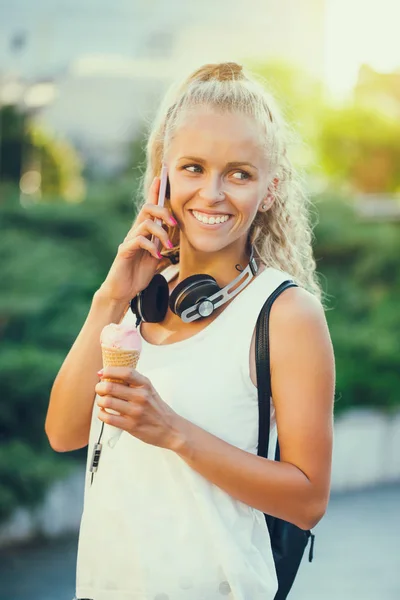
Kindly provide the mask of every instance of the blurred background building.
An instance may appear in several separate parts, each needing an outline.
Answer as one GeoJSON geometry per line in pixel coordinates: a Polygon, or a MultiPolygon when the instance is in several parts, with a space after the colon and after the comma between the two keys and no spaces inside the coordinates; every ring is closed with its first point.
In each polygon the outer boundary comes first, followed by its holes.
{"type": "Polygon", "coordinates": [[[245,5],[226,0],[202,0],[201,4],[177,0],[166,3],[160,0],[137,1],[125,0],[116,3],[109,0],[88,0],[83,4],[77,0],[39,0],[33,3],[28,0],[18,0],[5,10],[1,20],[0,74],[2,78],[3,98],[17,92],[18,86],[33,86],[45,81],[53,86],[53,97],[48,96],[37,117],[39,122],[71,140],[87,159],[102,169],[119,167],[124,160],[126,143],[153,109],[163,87],[179,72],[206,62],[256,60],[280,57],[294,62],[322,78],[324,66],[324,32],[325,0],[247,0],[245,5]]]}

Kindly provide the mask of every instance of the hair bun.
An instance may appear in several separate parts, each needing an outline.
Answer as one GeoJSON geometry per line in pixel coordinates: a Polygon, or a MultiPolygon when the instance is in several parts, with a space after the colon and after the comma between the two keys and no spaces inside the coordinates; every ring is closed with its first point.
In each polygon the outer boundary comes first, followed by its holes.
{"type": "Polygon", "coordinates": [[[211,64],[207,64],[202,66],[191,75],[190,80],[193,81],[208,81],[212,80],[225,81],[244,79],[243,67],[235,62],[225,62],[227,63],[211,64]]]}

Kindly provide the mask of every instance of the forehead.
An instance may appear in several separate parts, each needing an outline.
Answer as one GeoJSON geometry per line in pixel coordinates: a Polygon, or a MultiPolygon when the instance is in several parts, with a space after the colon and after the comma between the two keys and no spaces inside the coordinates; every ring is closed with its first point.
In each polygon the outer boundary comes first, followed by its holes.
{"type": "Polygon", "coordinates": [[[177,159],[181,156],[194,155],[206,159],[219,159],[228,161],[253,161],[262,164],[265,160],[265,152],[259,126],[253,118],[238,112],[222,112],[202,107],[185,112],[182,116],[168,146],[168,153],[171,158],[177,159]]]}

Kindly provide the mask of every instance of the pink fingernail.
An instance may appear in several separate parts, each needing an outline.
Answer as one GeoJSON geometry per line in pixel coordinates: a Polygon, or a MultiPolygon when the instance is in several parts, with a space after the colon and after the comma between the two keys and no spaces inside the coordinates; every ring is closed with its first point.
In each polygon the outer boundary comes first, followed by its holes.
{"type": "Polygon", "coordinates": [[[96,373],[100,376],[103,374],[104,370],[105,369],[102,369],[100,370],[96,373]]]}
{"type": "Polygon", "coordinates": [[[160,252],[157,252],[157,255],[159,259],[162,259],[163,257],[160,252]]]}
{"type": "Polygon", "coordinates": [[[168,248],[172,249],[174,246],[170,240],[168,240],[167,243],[168,248]]]}
{"type": "Polygon", "coordinates": [[[177,225],[178,224],[176,220],[172,217],[170,217],[170,221],[173,225],[177,225]]]}

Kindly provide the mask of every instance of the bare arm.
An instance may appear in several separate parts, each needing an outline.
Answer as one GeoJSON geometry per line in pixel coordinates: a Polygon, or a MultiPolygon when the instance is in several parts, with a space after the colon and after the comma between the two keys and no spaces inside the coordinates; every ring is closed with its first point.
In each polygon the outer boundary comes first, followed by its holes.
{"type": "Polygon", "coordinates": [[[53,385],[45,425],[45,430],[51,446],[55,451],[64,452],[78,449],[88,445],[92,411],[95,394],[95,387],[99,379],[97,373],[102,366],[102,359],[100,343],[100,334],[103,327],[112,322],[120,322],[127,308],[126,302],[111,301],[98,290],[94,295],[90,310],[83,326],[79,334],[62,365],[53,385]]]}
{"type": "Polygon", "coordinates": [[[52,448],[57,451],[62,452],[78,449],[88,445],[96,382],[98,384],[98,371],[102,365],[100,335],[103,327],[112,322],[120,322],[132,298],[140,291],[146,288],[156,272],[161,257],[154,242],[149,239],[153,234],[168,249],[168,235],[161,225],[156,224],[152,219],[156,218],[169,227],[177,224],[169,209],[157,205],[160,180],[155,177],[149,193],[149,203],[143,206],[123,242],[119,245],[117,255],[104,282],[94,296],[88,316],[76,340],[66,358],[53,385],[45,426],[45,430],[52,448]]]}
{"type": "Polygon", "coordinates": [[[300,288],[286,290],[275,302],[271,311],[270,321],[272,393],[275,405],[281,452],[281,462],[277,462],[254,455],[229,444],[185,420],[180,420],[181,438],[173,449],[190,466],[210,481],[237,499],[263,512],[291,522],[304,529],[312,528],[324,514],[329,498],[333,428],[334,368],[333,350],[322,307],[315,298],[300,288]]]}

